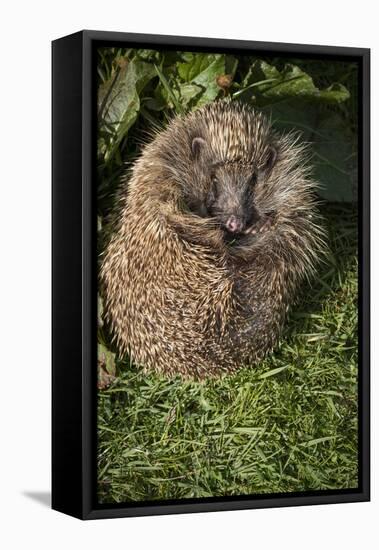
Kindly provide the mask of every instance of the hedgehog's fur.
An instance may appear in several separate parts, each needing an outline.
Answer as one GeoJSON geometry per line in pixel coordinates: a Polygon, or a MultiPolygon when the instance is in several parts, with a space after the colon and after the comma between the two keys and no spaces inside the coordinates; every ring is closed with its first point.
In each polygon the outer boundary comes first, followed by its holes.
{"type": "Polygon", "coordinates": [[[294,135],[278,135],[263,115],[240,103],[219,100],[188,115],[176,118],[145,147],[122,191],[117,226],[105,251],[101,269],[101,279],[107,319],[120,354],[129,353],[135,364],[164,374],[200,378],[230,372],[244,365],[257,363],[277,342],[285,316],[303,279],[311,275],[324,249],[323,232],[315,205],[315,185],[306,166],[306,149],[294,135]],[[217,221],[202,210],[210,184],[197,160],[199,142],[204,150],[205,163],[210,162],[237,177],[242,173],[261,173],[254,187],[254,202],[261,212],[275,212],[269,231],[247,230],[234,241],[225,240],[225,232],[217,221]],[[270,152],[274,146],[276,160],[268,169],[270,152]]]}

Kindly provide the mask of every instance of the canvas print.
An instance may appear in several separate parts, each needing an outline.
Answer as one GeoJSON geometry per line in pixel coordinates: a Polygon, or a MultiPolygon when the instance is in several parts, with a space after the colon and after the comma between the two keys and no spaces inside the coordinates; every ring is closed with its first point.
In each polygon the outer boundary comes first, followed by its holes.
{"type": "Polygon", "coordinates": [[[98,290],[97,347],[97,501],[103,505],[244,496],[306,494],[359,487],[358,443],[358,114],[359,64],[336,58],[294,57],[161,49],[122,48],[111,45],[96,48],[97,146],[96,177],[98,290]]]}

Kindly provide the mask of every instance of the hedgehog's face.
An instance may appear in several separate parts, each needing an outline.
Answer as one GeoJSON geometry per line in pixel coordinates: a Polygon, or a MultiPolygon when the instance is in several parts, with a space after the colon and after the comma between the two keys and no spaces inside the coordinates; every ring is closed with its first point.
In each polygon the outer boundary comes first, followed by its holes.
{"type": "MultiPolygon", "coordinates": [[[[260,203],[260,190],[265,185],[276,158],[276,151],[271,147],[266,157],[260,165],[256,166],[241,162],[224,163],[215,161],[209,154],[204,153],[200,163],[200,172],[206,183],[207,192],[204,203],[203,215],[210,217],[217,221],[225,232],[227,238],[232,237],[233,239],[242,235],[261,233],[271,228],[274,212],[266,212],[264,208],[260,203]]],[[[196,138],[195,148],[205,147],[200,138],[196,138]]],[[[195,150],[200,161],[200,151],[195,150]]]]}
{"type": "Polygon", "coordinates": [[[219,165],[211,168],[209,172],[209,190],[206,199],[205,205],[209,216],[217,220],[222,228],[227,232],[236,235],[244,233],[250,227],[258,222],[260,215],[255,202],[255,190],[257,182],[257,175],[251,170],[242,169],[242,167],[234,165],[219,165]]]}

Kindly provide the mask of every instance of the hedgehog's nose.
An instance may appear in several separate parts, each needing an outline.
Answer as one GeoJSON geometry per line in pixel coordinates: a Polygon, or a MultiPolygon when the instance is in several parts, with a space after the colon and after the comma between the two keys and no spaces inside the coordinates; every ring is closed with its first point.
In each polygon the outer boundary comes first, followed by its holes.
{"type": "Polygon", "coordinates": [[[239,233],[243,231],[244,225],[242,221],[232,214],[227,220],[225,224],[225,227],[229,232],[234,233],[239,233]]]}

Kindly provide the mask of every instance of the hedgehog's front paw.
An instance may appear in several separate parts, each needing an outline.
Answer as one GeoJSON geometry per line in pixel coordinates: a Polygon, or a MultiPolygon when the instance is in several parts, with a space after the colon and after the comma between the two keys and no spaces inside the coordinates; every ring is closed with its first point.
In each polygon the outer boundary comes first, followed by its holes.
{"type": "Polygon", "coordinates": [[[260,233],[264,233],[270,230],[273,224],[274,218],[274,212],[268,212],[270,213],[262,214],[262,215],[257,222],[248,228],[246,229],[245,234],[252,234],[254,235],[260,233]]]}

